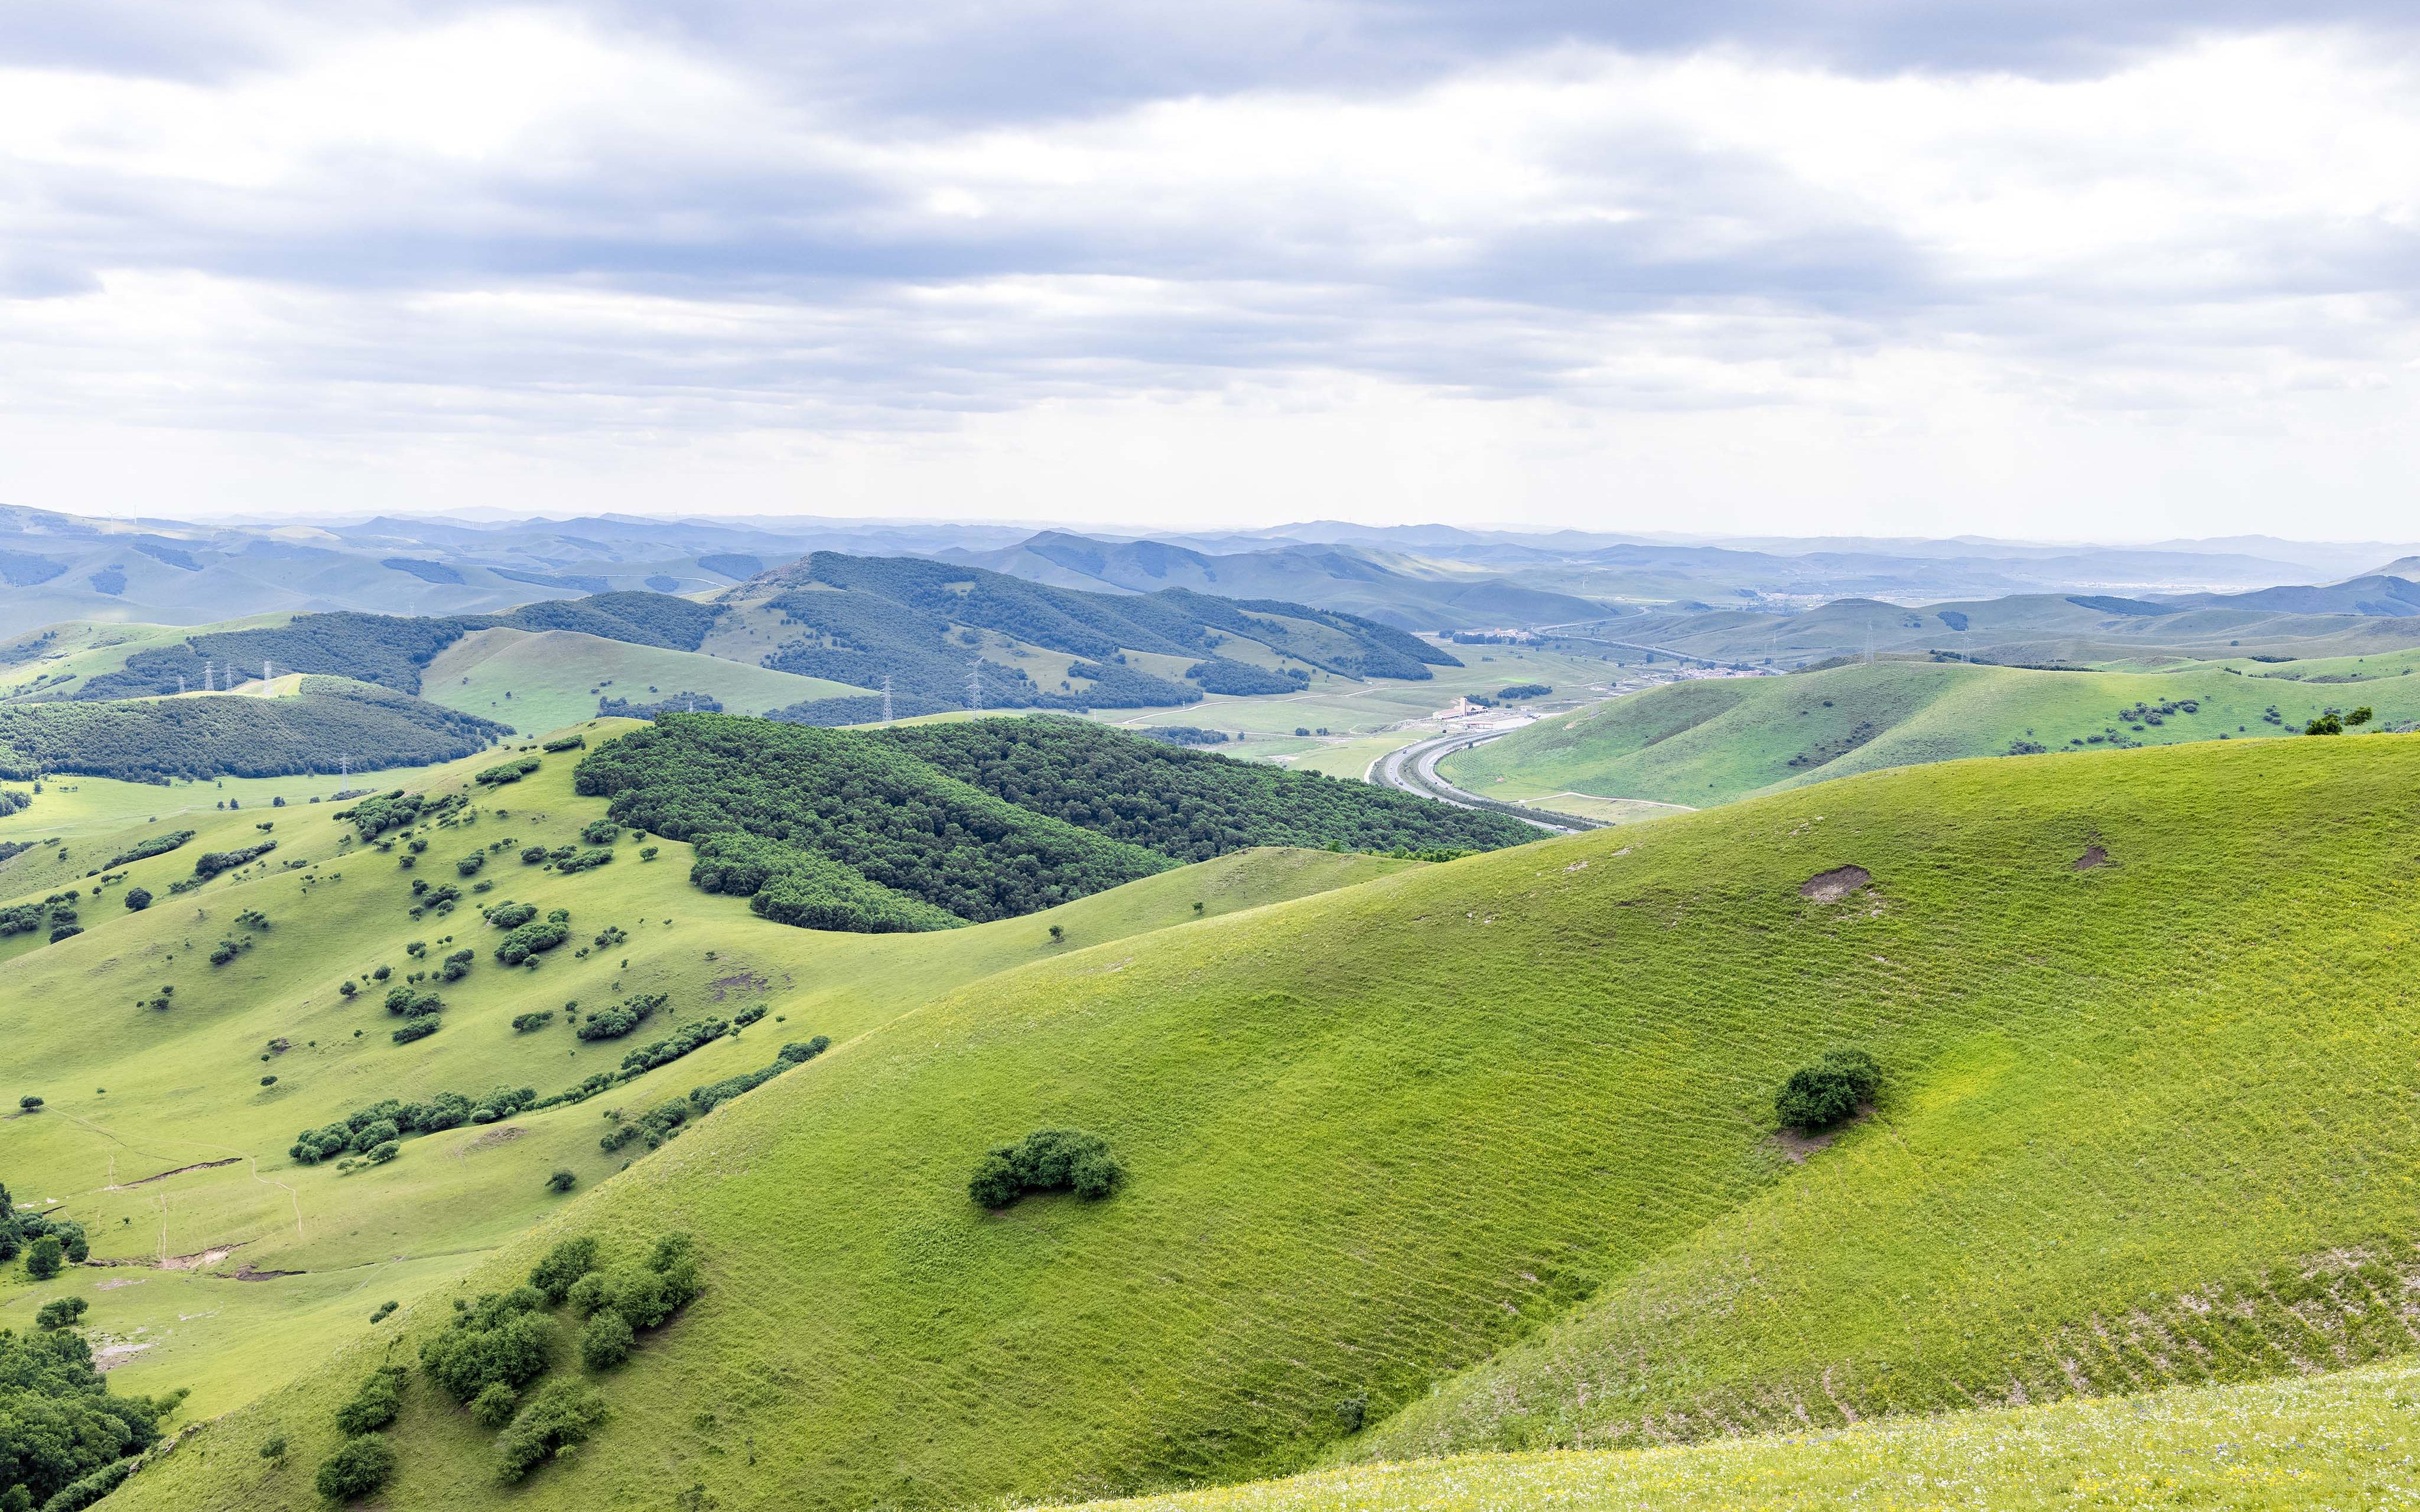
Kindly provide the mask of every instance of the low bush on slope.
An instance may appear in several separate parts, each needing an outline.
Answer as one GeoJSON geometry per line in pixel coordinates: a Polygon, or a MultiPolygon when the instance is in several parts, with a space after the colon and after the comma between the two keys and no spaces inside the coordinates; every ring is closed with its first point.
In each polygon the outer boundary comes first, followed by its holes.
{"type": "MultiPolygon", "coordinates": [[[[615,1431],[528,1494],[527,1505],[590,1506],[661,1493],[668,1462],[723,1504],[957,1506],[1241,1478],[1302,1466],[1343,1440],[1341,1402],[1367,1401],[1356,1452],[1718,1433],[2211,1378],[2255,1377],[2412,1348],[2394,1307],[2420,1212],[2405,914],[2420,849],[2420,743],[2372,736],[1937,765],[1406,873],[1324,897],[1048,961],[923,1009],[746,1099],[566,1211],[599,1232],[695,1231],[710,1288],[634,1380],[607,1383],[615,1431]],[[995,1216],[968,1202],[968,1172],[1005,1134],[1078,1127],[1108,1140],[1128,1175],[1110,1202],[1032,1196],[995,1216]],[[1773,1099],[1792,1071],[1839,1044],[1864,1045],[1889,1073],[1881,1109],[1822,1149],[1780,1142],[1773,1099]],[[1854,865],[1863,884],[1806,890],[1854,865]]],[[[225,1426],[229,1453],[171,1460],[135,1479],[130,1506],[304,1505],[255,1470],[248,1445],[318,1409],[309,1381],[225,1426]]],[[[474,1500],[483,1447],[432,1432],[412,1437],[416,1507],[474,1500]]],[[[498,1278],[532,1262],[543,1235],[494,1262],[498,1278]]]]}
{"type": "Polygon", "coordinates": [[[26,779],[42,770],[163,783],[173,778],[266,777],[334,771],[349,759],[355,771],[451,761],[481,749],[504,733],[504,726],[386,689],[330,677],[308,677],[298,696],[273,699],[232,696],[100,702],[71,702],[0,706],[0,777],[26,779]]]}
{"type": "Polygon", "coordinates": [[[1014,917],[1187,862],[1263,844],[1373,849],[1502,846],[1534,838],[1530,825],[1311,773],[1291,773],[1167,747],[1078,720],[1001,719],[879,732],[820,730],[759,720],[687,715],[669,717],[590,753],[578,767],[581,793],[611,799],[615,820],[699,845],[693,878],[705,890],[749,897],[759,915],[805,927],[887,933],[1014,917]]]}

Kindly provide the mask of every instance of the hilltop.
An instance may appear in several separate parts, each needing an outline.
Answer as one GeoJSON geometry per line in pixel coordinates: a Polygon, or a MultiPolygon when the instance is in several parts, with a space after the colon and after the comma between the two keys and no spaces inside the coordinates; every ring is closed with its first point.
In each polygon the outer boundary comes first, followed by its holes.
{"type": "Polygon", "coordinates": [[[408,766],[451,761],[485,748],[509,732],[502,724],[366,684],[323,675],[286,679],[274,696],[216,695],[0,705],[0,778],[29,781],[45,773],[74,773],[147,782],[224,775],[251,778],[408,766]]]}
{"type": "Polygon", "coordinates": [[[1489,796],[1521,799],[1573,794],[1703,806],[1864,771],[1973,757],[2296,734],[2323,711],[2371,705],[2381,728],[2420,722],[2420,681],[2401,674],[2420,657],[2383,658],[2358,679],[2320,672],[2317,682],[2292,668],[2204,666],[2156,673],[2063,671],[1899,660],[1861,663],[1774,678],[1711,679],[1671,684],[1551,717],[1450,758],[1439,768],[1451,780],[1489,796]]]}
{"type": "MultiPolygon", "coordinates": [[[[1324,1458],[1674,1438],[2291,1373],[2323,1336],[2330,1364],[2410,1350],[2393,1308],[2416,1255],[2409,991],[2394,968],[2419,839],[2420,744],[2370,735],[1940,764],[1397,873],[1308,899],[1055,956],[929,1001],[728,1105],[510,1242],[461,1281],[461,1297],[507,1288],[557,1240],[587,1233],[624,1257],[672,1228],[691,1234],[706,1289],[622,1366],[592,1377],[608,1419],[574,1458],[534,1473],[517,1504],[587,1507],[671,1488],[724,1504],[930,1505],[1108,1493],[1285,1473],[1324,1458]],[[1126,1175],[1106,1200],[1034,1196],[995,1213],[972,1206],[967,1180],[985,1149],[1048,1127],[1101,1135],[1126,1175]],[[1867,1049],[1884,1069],[1874,1112],[1823,1142],[1777,1139],[1773,1095],[1793,1068],[1842,1044],[1867,1049]]],[[[373,1336],[145,1470],[120,1494],[130,1507],[308,1506],[310,1469],[336,1442],[328,1415],[387,1354],[373,1336]]],[[[393,1430],[405,1465],[384,1505],[461,1507],[494,1500],[491,1437],[415,1376],[393,1430]]],[[[422,1303],[392,1320],[408,1360],[452,1313],[422,1303]]]]}

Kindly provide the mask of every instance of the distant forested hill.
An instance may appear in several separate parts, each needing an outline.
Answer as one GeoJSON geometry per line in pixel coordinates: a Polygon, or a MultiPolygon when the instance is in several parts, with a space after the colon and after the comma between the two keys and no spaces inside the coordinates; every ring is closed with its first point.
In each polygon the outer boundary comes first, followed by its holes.
{"type": "Polygon", "coordinates": [[[1536,832],[1518,822],[1430,803],[1381,789],[1177,749],[1080,721],[1037,718],[876,732],[840,731],[713,715],[669,715],[589,754],[577,770],[580,793],[610,798],[616,821],[699,847],[692,880],[709,891],[748,896],[760,915],[810,927],[891,933],[1016,917],[1192,861],[1256,845],[1490,849],[1531,840],[1536,832]]]}
{"type": "Polygon", "coordinates": [[[423,668],[441,652],[472,631],[500,626],[529,630],[574,630],[614,640],[695,652],[722,609],[669,594],[621,591],[570,600],[541,601],[498,615],[415,617],[341,612],[296,615],[289,625],[196,634],[178,645],[136,652],[122,670],[92,678],[74,695],[80,700],[105,700],[203,690],[207,668],[215,687],[227,687],[229,668],[243,676],[255,676],[265,660],[280,672],[324,673],[417,694],[423,668]]]}
{"type": "Polygon", "coordinates": [[[1518,820],[1452,807],[1389,789],[1178,748],[1073,718],[990,718],[869,732],[866,737],[893,743],[938,770],[1016,805],[1190,863],[1254,844],[1373,850],[1448,848],[1489,849],[1534,841],[1538,831],[1518,820]]]}
{"type": "MultiPolygon", "coordinates": [[[[1283,656],[1341,675],[1427,679],[1430,666],[1461,663],[1408,633],[1352,615],[1276,601],[1234,600],[1176,589],[1138,595],[1094,594],[1057,588],[989,571],[911,558],[863,558],[821,551],[772,578],[762,602],[804,634],[784,641],[765,662],[775,669],[873,687],[891,678],[895,712],[904,717],[968,706],[970,676],[980,675],[985,707],[1076,709],[1174,705],[1198,702],[1201,688],[1126,666],[1124,652],[1138,652],[1213,660],[1231,637],[1259,641],[1283,656]],[[985,655],[984,631],[1073,656],[1070,691],[1046,690],[1023,670],[985,655]]],[[[879,717],[877,700],[851,698],[813,701],[776,717],[814,725],[855,723],[879,717]]]]}
{"type": "Polygon", "coordinates": [[[297,696],[274,699],[235,695],[105,702],[72,702],[0,705],[0,778],[23,780],[41,773],[74,773],[141,781],[220,776],[260,777],[334,771],[346,760],[356,770],[426,764],[474,754],[505,732],[503,726],[388,689],[330,677],[305,677],[297,696]]]}

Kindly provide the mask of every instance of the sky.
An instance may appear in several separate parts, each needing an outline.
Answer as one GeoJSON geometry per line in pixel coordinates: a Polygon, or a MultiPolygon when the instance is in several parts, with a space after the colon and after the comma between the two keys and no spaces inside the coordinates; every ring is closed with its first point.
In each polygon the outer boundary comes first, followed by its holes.
{"type": "Polygon", "coordinates": [[[300,516],[457,509],[1038,519],[1196,530],[1318,517],[1523,528],[2139,539],[2260,532],[2309,539],[2409,536],[2420,450],[2420,31],[2409,4],[2203,0],[1645,0],[1620,6],[1545,0],[1232,0],[1222,7],[1039,0],[675,0],[505,7],[466,1],[0,0],[0,502],[96,514],[300,516]]]}

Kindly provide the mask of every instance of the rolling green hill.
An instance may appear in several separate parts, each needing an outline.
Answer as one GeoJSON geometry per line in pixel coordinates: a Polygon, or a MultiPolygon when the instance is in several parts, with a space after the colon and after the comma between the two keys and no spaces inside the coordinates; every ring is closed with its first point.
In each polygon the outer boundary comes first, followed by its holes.
{"type": "MultiPolygon", "coordinates": [[[[1285,1473],[1330,1457],[1676,1439],[2298,1372],[2412,1350],[2397,1302],[2420,1266],[2411,985],[2399,970],[2420,865],[2420,742],[2370,734],[1936,764],[1424,868],[1279,906],[1070,952],[938,997],[717,1111],[679,1141],[570,1202],[461,1278],[459,1296],[508,1288],[558,1239],[592,1234],[623,1256],[668,1228],[693,1234],[706,1290],[594,1388],[611,1417],[588,1443],[511,1492],[515,1505],[583,1507],[686,1495],[694,1505],[928,1506],[1100,1494],[1285,1473]],[[1033,1196],[994,1213],[970,1202],[967,1180],[986,1148],[1054,1126],[1102,1135],[1127,1177],[1106,1201],[1033,1196]],[[1777,1140],[1772,1099],[1790,1071],[1842,1044],[1868,1049],[1884,1068],[1877,1110],[1826,1145],[1777,1140]]],[[[328,1416],[399,1340],[406,1360],[452,1316],[429,1301],[141,1472],[119,1495],[130,1508],[301,1507],[337,1434],[328,1416]]],[[[381,1505],[452,1508],[497,1503],[490,1437],[415,1375],[394,1429],[404,1467],[381,1505]]],[[[582,1373],[558,1329],[558,1378],[582,1373]]]]}
{"type": "Polygon", "coordinates": [[[258,778],[331,771],[349,762],[354,771],[450,761],[484,748],[503,733],[504,725],[378,687],[335,677],[303,676],[292,697],[219,695],[0,704],[0,778],[29,781],[41,773],[73,773],[147,781],[221,776],[258,778]]]}
{"type": "Polygon", "coordinates": [[[1549,718],[1448,759],[1439,768],[1450,780],[1489,796],[1520,799],[1572,794],[1703,806],[1857,772],[1978,756],[2260,737],[2297,733],[2323,710],[2370,705],[2383,726],[2407,727],[2420,718],[2420,681],[2400,676],[2404,660],[2389,659],[2388,675],[2350,683],[2314,683],[2210,667],[2163,673],[2068,672],[1912,661],[1861,663],[1777,678],[1714,679],[1671,684],[1549,718]]]}
{"type": "MultiPolygon", "coordinates": [[[[72,861],[27,853],[0,867],[0,909],[71,888],[84,933],[53,944],[41,933],[2,938],[11,989],[0,997],[0,1088],[48,1099],[40,1112],[0,1121],[0,1175],[17,1198],[84,1223],[99,1262],[51,1285],[28,1284],[21,1265],[0,1270],[0,1325],[23,1329],[41,1302],[65,1294],[89,1300],[88,1332],[120,1360],[111,1379],[133,1393],[193,1389],[192,1412],[217,1414],[292,1378],[347,1341],[392,1333],[368,1321],[379,1303],[427,1296],[563,1204],[544,1178],[562,1167],[585,1189],[645,1150],[599,1149],[603,1110],[636,1114],[770,1061],[781,1044],[822,1034],[840,1043],[957,986],[1077,949],[1419,867],[1420,863],[1318,852],[1254,849],[1165,873],[1032,918],[912,939],[790,930],[690,886],[689,847],[659,839],[654,861],[624,839],[611,865],[567,872],[518,859],[525,846],[578,845],[605,805],[572,793],[576,754],[540,754],[540,769],[500,790],[472,780],[492,755],[413,775],[412,791],[478,800],[364,842],[356,806],[323,801],[334,781],[246,787],[240,810],[177,799],[244,786],[152,789],[85,778],[0,823],[0,835],[24,833],[41,806],[71,835],[72,861]],[[544,1097],[620,1067],[632,1051],[763,1003],[768,1018],[588,1100],[404,1140],[394,1163],[353,1172],[294,1159],[296,1134],[387,1097],[420,1100],[528,1086],[544,1097]],[[568,911],[572,938],[514,969],[494,956],[503,935],[478,910],[502,899],[568,911]],[[576,1035],[569,1002],[590,1010],[660,994],[664,1004],[628,1034],[591,1041],[576,1035]],[[441,994],[437,1033],[398,1044],[383,996],[398,984],[441,994]],[[196,859],[267,840],[278,849],[194,887],[196,859]],[[193,837],[156,855],[87,874],[108,857],[185,830],[193,837]],[[459,948],[473,951],[466,974],[446,981],[436,968],[459,948]],[[412,882],[462,889],[448,912],[412,882]],[[473,853],[489,858],[468,878],[454,864],[473,853]],[[135,887],[154,896],[146,910],[124,906],[135,887]],[[552,1015],[533,1030],[513,1024],[531,1012],[552,1015]],[[227,938],[240,947],[222,964],[209,960],[227,938]]],[[[592,743],[632,726],[591,723],[592,743]]]]}
{"type": "Polygon", "coordinates": [[[707,694],[734,714],[759,715],[803,701],[861,694],[862,689],[700,653],[638,644],[570,630],[527,631],[501,626],[472,632],[433,657],[422,673],[422,696],[443,706],[502,721],[530,733],[558,729],[597,716],[601,699],[621,698],[644,705],[678,693],[707,694]]]}
{"type": "Polygon", "coordinates": [[[1529,840],[1529,825],[1308,772],[1284,772],[1164,745],[1065,717],[992,718],[876,731],[841,731],[717,715],[672,714],[588,755],[579,765],[579,791],[609,801],[615,820],[698,845],[697,883],[714,892],[748,897],[758,914],[810,928],[885,933],[942,929],[1031,912],[1192,861],[1259,844],[1309,845],[1377,851],[1491,849],[1529,840]]]}

